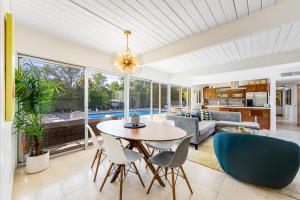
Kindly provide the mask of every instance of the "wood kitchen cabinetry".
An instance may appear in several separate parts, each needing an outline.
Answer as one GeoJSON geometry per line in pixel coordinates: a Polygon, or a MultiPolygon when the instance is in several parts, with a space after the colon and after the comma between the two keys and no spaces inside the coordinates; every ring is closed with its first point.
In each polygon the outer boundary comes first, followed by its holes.
{"type": "Polygon", "coordinates": [[[204,99],[222,98],[245,98],[245,90],[232,90],[229,88],[204,88],[203,91],[204,95],[204,99]]]}
{"type": "Polygon", "coordinates": [[[204,99],[210,99],[217,98],[216,90],[218,89],[215,88],[205,88],[203,89],[204,99]]]}
{"type": "Polygon", "coordinates": [[[257,84],[253,85],[248,85],[244,86],[246,87],[246,92],[255,92],[268,91],[268,84],[257,84]]]}
{"type": "Polygon", "coordinates": [[[251,111],[251,115],[257,119],[257,121],[259,124],[261,128],[269,129],[270,127],[270,109],[256,109],[258,110],[253,110],[251,111]]]}
{"type": "Polygon", "coordinates": [[[245,98],[245,90],[230,90],[230,97],[233,98],[245,98]]]}
{"type": "Polygon", "coordinates": [[[224,98],[245,98],[246,91],[247,92],[257,92],[268,91],[268,84],[252,84],[254,85],[249,85],[241,86],[239,86],[244,88],[238,89],[232,89],[228,87],[216,88],[205,88],[203,89],[204,99],[224,98]]]}

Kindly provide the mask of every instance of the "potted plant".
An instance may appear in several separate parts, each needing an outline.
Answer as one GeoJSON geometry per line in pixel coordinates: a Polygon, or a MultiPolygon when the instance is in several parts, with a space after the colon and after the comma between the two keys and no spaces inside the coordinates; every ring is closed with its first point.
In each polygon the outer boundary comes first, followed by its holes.
{"type": "Polygon", "coordinates": [[[49,164],[49,151],[45,151],[43,147],[43,138],[45,129],[45,125],[43,121],[44,116],[50,108],[53,94],[58,89],[58,85],[54,82],[49,81],[43,77],[40,68],[36,67],[31,64],[27,70],[23,70],[22,67],[19,67],[16,72],[15,82],[16,88],[16,97],[17,107],[15,119],[15,126],[17,133],[25,136],[25,139],[29,148],[29,153],[26,159],[26,173],[34,173],[39,172],[48,168],[49,164]]]}

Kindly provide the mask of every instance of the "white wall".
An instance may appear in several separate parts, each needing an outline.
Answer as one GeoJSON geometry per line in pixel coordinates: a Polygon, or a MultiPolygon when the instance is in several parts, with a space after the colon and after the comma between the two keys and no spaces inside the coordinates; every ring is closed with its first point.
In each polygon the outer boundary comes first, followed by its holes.
{"type": "Polygon", "coordinates": [[[12,124],[5,122],[5,112],[4,114],[5,103],[4,70],[4,13],[10,11],[10,0],[1,0],[0,3],[0,103],[0,161],[0,200],[7,200],[11,199],[14,173],[15,165],[15,142],[14,138],[12,134],[12,124]]]}
{"type": "MultiPolygon", "coordinates": [[[[91,49],[75,43],[69,42],[60,38],[42,32],[36,31],[25,26],[21,26],[17,24],[16,27],[16,48],[17,52],[33,56],[50,59],[57,61],[73,64],[89,68],[99,69],[105,72],[119,73],[118,69],[113,65],[113,61],[112,56],[104,53],[97,50],[91,49]]],[[[169,76],[165,73],[152,69],[148,67],[142,67],[139,71],[134,74],[135,77],[146,79],[150,79],[155,81],[169,83],[169,76]]]]}
{"type": "Polygon", "coordinates": [[[193,85],[221,83],[233,81],[244,81],[249,80],[270,78],[274,78],[277,80],[281,79],[280,75],[285,72],[298,71],[300,70],[300,63],[292,63],[290,64],[282,65],[266,67],[258,68],[254,69],[242,70],[231,72],[221,73],[210,75],[206,75],[200,76],[196,78],[191,78],[192,82],[193,80],[193,85]]]}

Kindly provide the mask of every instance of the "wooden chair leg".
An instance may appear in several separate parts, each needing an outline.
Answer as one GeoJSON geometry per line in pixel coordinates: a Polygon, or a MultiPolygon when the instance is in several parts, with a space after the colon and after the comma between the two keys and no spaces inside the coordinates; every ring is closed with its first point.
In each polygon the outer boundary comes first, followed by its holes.
{"type": "Polygon", "coordinates": [[[120,180],[120,189],[119,200],[122,200],[122,196],[123,184],[123,178],[124,172],[125,168],[124,170],[125,167],[122,165],[121,165],[120,180]]]}
{"type": "Polygon", "coordinates": [[[174,170],[172,167],[171,171],[172,181],[172,190],[173,200],[176,200],[175,185],[175,179],[174,170]]]}
{"type": "Polygon", "coordinates": [[[123,174],[124,179],[126,175],[126,167],[124,165],[123,174]]]}
{"type": "Polygon", "coordinates": [[[101,192],[107,179],[109,176],[112,168],[114,164],[112,162],[111,164],[108,171],[107,172],[102,184],[99,190],[101,191],[99,192],[101,192]]]}
{"type": "Polygon", "coordinates": [[[167,180],[168,169],[169,168],[165,167],[165,180],[167,180]]]}
{"type": "Polygon", "coordinates": [[[139,172],[134,162],[132,162],[132,163],[137,175],[140,180],[140,182],[141,182],[143,187],[145,188],[145,186],[139,172]]]}
{"type": "MultiPolygon", "coordinates": [[[[146,147],[149,149],[150,157],[153,156],[153,155],[155,151],[156,150],[152,149],[151,153],[150,150],[148,146],[146,147]]],[[[146,164],[146,170],[148,167],[147,162],[146,164]]]]}
{"type": "Polygon", "coordinates": [[[153,155],[155,151],[155,149],[153,149],[150,155],[150,157],[153,156],[153,155]]]}
{"type": "Polygon", "coordinates": [[[100,150],[100,151],[97,164],[95,173],[94,178],[93,182],[94,181],[95,183],[96,179],[98,173],[98,170],[100,165],[101,159],[101,157],[103,150],[100,150]]]}
{"type": "Polygon", "coordinates": [[[156,179],[156,175],[157,177],[159,173],[159,171],[161,167],[159,166],[156,171],[151,182],[149,187],[147,191],[147,194],[149,194],[151,188],[155,179],[156,179]]]}
{"type": "Polygon", "coordinates": [[[149,153],[149,155],[151,151],[149,147],[145,141],[145,145],[147,149],[147,150],[149,153]]]}
{"type": "Polygon", "coordinates": [[[92,163],[91,168],[93,168],[95,162],[99,152],[99,149],[97,150],[92,163]]]}
{"type": "Polygon", "coordinates": [[[193,192],[190,184],[184,170],[182,166],[180,166],[180,170],[181,170],[185,180],[188,186],[191,193],[193,194],[193,192]]]}

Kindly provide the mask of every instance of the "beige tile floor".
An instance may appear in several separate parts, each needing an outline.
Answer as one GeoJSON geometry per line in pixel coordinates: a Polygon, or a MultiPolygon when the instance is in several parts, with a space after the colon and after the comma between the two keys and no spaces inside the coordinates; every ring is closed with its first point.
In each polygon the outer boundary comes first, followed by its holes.
{"type": "MultiPolygon", "coordinates": [[[[24,172],[24,168],[18,168],[15,173],[13,196],[13,200],[107,200],[118,199],[119,191],[119,186],[118,182],[111,184],[108,181],[102,192],[98,192],[105,173],[108,168],[108,161],[106,160],[100,168],[96,183],[92,183],[94,170],[89,169],[95,149],[91,149],[80,151],[51,159],[50,168],[38,174],[29,175],[24,172]]],[[[197,164],[187,161],[184,166],[186,172],[194,191],[194,195],[191,195],[184,181],[180,179],[176,187],[177,199],[182,200],[188,199],[207,200],[275,200],[293,199],[276,191],[247,184],[238,181],[225,174],[197,164]]],[[[171,189],[169,185],[161,187],[156,181],[149,195],[145,193],[152,177],[151,172],[146,170],[144,162],[136,162],[146,186],[146,188],[142,187],[138,179],[134,174],[130,174],[125,180],[123,198],[125,200],[150,200],[171,199],[171,189]]],[[[299,128],[283,122],[283,124],[279,124],[277,132],[269,133],[280,137],[287,137],[300,141],[299,132],[299,128]]]]}
{"type": "MultiPolygon", "coordinates": [[[[111,184],[108,182],[105,186],[102,192],[98,191],[105,172],[108,168],[108,163],[106,160],[101,168],[95,184],[92,180],[94,171],[90,170],[90,165],[94,151],[94,148],[89,150],[81,151],[51,159],[51,164],[49,169],[37,174],[29,175],[25,174],[24,168],[18,168],[15,173],[13,196],[13,200],[95,200],[118,199],[119,186],[118,182],[111,184]]],[[[190,194],[188,188],[183,180],[179,180],[176,189],[178,199],[227,200],[251,200],[256,199],[267,200],[292,199],[275,191],[262,188],[242,183],[235,180],[225,174],[197,164],[187,161],[184,166],[194,191],[193,195],[190,194]]],[[[129,174],[125,181],[123,199],[137,200],[171,199],[171,192],[169,184],[164,189],[156,181],[149,195],[146,195],[146,188],[142,187],[138,179],[134,174],[129,174]]],[[[151,172],[147,171],[143,162],[136,162],[147,188],[149,184],[152,176],[151,172]]]]}
{"type": "Polygon", "coordinates": [[[300,126],[298,126],[293,122],[287,121],[282,119],[282,117],[277,117],[277,129],[276,131],[264,130],[260,131],[264,134],[274,137],[286,140],[289,140],[298,143],[300,146],[300,126]]]}

